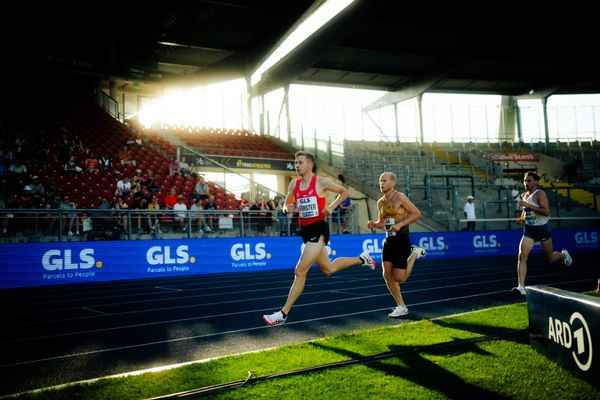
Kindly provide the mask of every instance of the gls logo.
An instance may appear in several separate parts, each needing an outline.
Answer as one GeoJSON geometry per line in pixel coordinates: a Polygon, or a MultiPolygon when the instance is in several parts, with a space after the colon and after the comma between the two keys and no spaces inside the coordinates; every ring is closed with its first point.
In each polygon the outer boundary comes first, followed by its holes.
{"type": "Polygon", "coordinates": [[[589,328],[583,316],[578,312],[574,312],[570,318],[569,323],[548,317],[548,340],[552,340],[558,344],[568,349],[572,348],[574,338],[575,344],[575,349],[572,354],[576,364],[582,371],[586,371],[590,368],[592,361],[592,342],[589,328]],[[581,361],[580,357],[587,352],[587,359],[581,361]]]}
{"type": "Polygon", "coordinates": [[[577,232],[575,235],[575,240],[577,244],[594,244],[598,243],[598,237],[597,232],[577,232]]]}
{"type": "Polygon", "coordinates": [[[422,237],[419,241],[419,247],[422,247],[423,249],[432,251],[437,250],[442,250],[447,249],[447,247],[445,243],[445,240],[443,236],[439,236],[436,241],[435,239],[434,241],[434,237],[422,237]]]}
{"type": "Polygon", "coordinates": [[[474,248],[492,248],[499,247],[499,245],[496,238],[496,235],[491,235],[487,236],[485,235],[475,235],[473,239],[473,244],[474,248]]]}
{"type": "Polygon", "coordinates": [[[230,252],[232,260],[236,261],[249,260],[262,260],[266,258],[269,258],[265,249],[265,243],[256,243],[253,250],[249,243],[235,243],[231,248],[230,252]]]}
{"type": "Polygon", "coordinates": [[[381,253],[382,249],[378,240],[374,239],[367,239],[363,241],[363,247],[362,245],[363,250],[368,250],[372,253],[381,253]]]}
{"type": "MultiPolygon", "coordinates": [[[[45,253],[42,258],[42,264],[43,268],[49,271],[64,270],[87,269],[92,268],[95,264],[94,253],[94,249],[87,248],[80,251],[76,262],[73,262],[72,250],[68,249],[64,250],[64,253],[61,253],[61,250],[50,250],[45,253]]],[[[98,267],[102,266],[101,262],[98,262],[98,267]]]]}
{"type": "Polygon", "coordinates": [[[194,257],[190,257],[188,253],[189,249],[187,245],[179,245],[175,250],[175,254],[176,258],[172,258],[172,251],[170,246],[153,246],[147,250],[146,257],[148,264],[153,265],[176,264],[184,264],[191,260],[192,264],[195,260],[194,257]]]}

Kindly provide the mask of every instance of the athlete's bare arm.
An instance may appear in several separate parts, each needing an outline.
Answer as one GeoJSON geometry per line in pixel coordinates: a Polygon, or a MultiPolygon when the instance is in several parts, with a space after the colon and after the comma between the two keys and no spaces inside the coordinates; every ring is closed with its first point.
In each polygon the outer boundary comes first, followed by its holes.
{"type": "Polygon", "coordinates": [[[338,194],[335,200],[324,209],[323,212],[327,217],[333,214],[333,210],[339,206],[344,200],[348,198],[350,194],[348,190],[344,187],[336,183],[332,179],[325,177],[317,177],[316,188],[317,192],[320,197],[325,197],[327,190],[338,194]]]}
{"type": "Polygon", "coordinates": [[[375,229],[373,228],[381,229],[385,229],[384,217],[383,212],[383,207],[384,197],[382,197],[377,201],[378,215],[378,220],[376,221],[369,220],[367,226],[368,224],[368,229],[375,229]]]}
{"type": "Polygon", "coordinates": [[[294,210],[295,198],[294,191],[296,180],[292,180],[289,185],[288,187],[288,191],[282,209],[284,213],[291,214],[294,210]]]}

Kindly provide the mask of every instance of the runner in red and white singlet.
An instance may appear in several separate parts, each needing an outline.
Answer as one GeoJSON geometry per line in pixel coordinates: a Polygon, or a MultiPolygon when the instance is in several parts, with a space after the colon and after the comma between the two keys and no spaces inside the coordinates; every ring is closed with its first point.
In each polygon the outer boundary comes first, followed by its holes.
{"type": "Polygon", "coordinates": [[[281,310],[269,315],[263,315],[263,320],[270,326],[275,326],[284,323],[292,307],[304,290],[308,269],[315,263],[324,274],[328,276],[353,265],[363,265],[375,269],[375,264],[366,249],[357,257],[339,257],[332,261],[330,260],[325,247],[329,240],[329,226],[326,220],[333,212],[349,195],[349,191],[329,178],[316,176],[316,169],[314,157],[310,152],[296,152],[295,159],[295,168],[300,178],[290,181],[283,211],[293,210],[294,203],[298,206],[300,231],[304,244],[301,255],[295,269],[295,278],[289,292],[287,300],[281,310]],[[331,204],[327,205],[326,196],[327,192],[333,192],[339,194],[331,204]]]}

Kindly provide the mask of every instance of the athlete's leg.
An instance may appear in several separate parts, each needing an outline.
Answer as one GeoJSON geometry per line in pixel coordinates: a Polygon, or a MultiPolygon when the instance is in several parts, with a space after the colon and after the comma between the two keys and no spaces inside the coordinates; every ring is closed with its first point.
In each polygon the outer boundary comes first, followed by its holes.
{"type": "Polygon", "coordinates": [[[527,263],[528,257],[535,243],[533,239],[525,236],[523,236],[520,242],[518,260],[517,268],[518,274],[518,285],[521,287],[525,287],[525,280],[527,272],[527,263]]]}
{"type": "Polygon", "coordinates": [[[393,268],[393,263],[385,260],[382,264],[383,276],[384,280],[389,291],[398,306],[403,306],[404,304],[403,298],[401,294],[399,282],[404,282],[402,274],[406,271],[403,269],[393,268]]]}
{"type": "Polygon", "coordinates": [[[560,261],[564,261],[564,257],[562,253],[554,251],[553,250],[553,245],[551,237],[550,239],[544,240],[545,241],[540,241],[540,245],[542,248],[542,250],[546,259],[548,263],[552,263],[560,261]]]}
{"type": "Polygon", "coordinates": [[[402,274],[397,275],[400,280],[397,281],[401,283],[406,281],[410,276],[412,272],[413,268],[414,265],[417,258],[417,254],[413,252],[411,252],[411,253],[407,260],[407,266],[406,270],[398,269],[396,270],[405,272],[402,274]]]}
{"type": "Polygon", "coordinates": [[[294,304],[303,292],[305,285],[307,273],[309,269],[319,256],[324,249],[323,237],[321,237],[318,243],[311,242],[307,242],[304,247],[301,255],[295,268],[295,279],[290,289],[286,303],[281,310],[286,314],[288,314],[294,304]]]}
{"type": "MultiPolygon", "coordinates": [[[[360,265],[363,261],[358,257],[339,257],[330,262],[330,260],[326,249],[324,244],[316,261],[318,267],[326,276],[330,276],[342,270],[354,265],[360,265]]],[[[324,240],[323,236],[320,237],[319,242],[324,240]]]]}

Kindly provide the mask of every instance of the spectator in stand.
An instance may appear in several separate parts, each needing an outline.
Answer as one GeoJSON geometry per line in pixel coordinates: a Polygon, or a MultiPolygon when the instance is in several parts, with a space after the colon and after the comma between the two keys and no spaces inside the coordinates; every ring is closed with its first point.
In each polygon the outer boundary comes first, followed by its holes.
{"type": "Polygon", "coordinates": [[[158,193],[160,191],[160,187],[159,186],[156,182],[155,177],[152,170],[148,170],[145,176],[144,182],[143,185],[145,185],[149,192],[153,193],[154,194],[158,193]]]}
{"type": "Polygon", "coordinates": [[[130,196],[132,188],[132,186],[128,176],[124,176],[119,180],[118,180],[116,189],[115,194],[115,196],[119,197],[126,196],[130,196]]]}
{"type": "Polygon", "coordinates": [[[66,164],[65,162],[64,169],[65,173],[68,177],[73,178],[77,176],[82,170],[82,168],[78,166],[75,160],[75,156],[71,155],[70,157],[69,155],[69,159],[66,164]]]}
{"type": "Polygon", "coordinates": [[[51,182],[45,190],[45,196],[47,200],[48,201],[52,199],[57,195],[58,195],[58,191],[54,182],[51,182]]]}
{"type": "Polygon", "coordinates": [[[112,158],[110,157],[108,153],[105,153],[99,160],[99,167],[102,172],[109,172],[113,170],[112,158]]]}
{"type": "Polygon", "coordinates": [[[217,218],[216,214],[213,212],[217,210],[217,206],[215,202],[215,196],[212,194],[210,194],[208,200],[204,206],[204,210],[210,211],[206,216],[207,226],[207,233],[215,229],[216,222],[217,218]]]}
{"type": "Polygon", "coordinates": [[[85,167],[85,171],[88,173],[97,173],[99,170],[98,165],[99,161],[96,157],[95,153],[90,151],[90,152],[89,156],[85,159],[84,165],[85,167]]]}
{"type": "Polygon", "coordinates": [[[272,234],[272,230],[273,220],[277,220],[276,213],[276,207],[274,203],[273,199],[268,199],[266,202],[267,212],[265,218],[265,235],[270,237],[272,234]]]}
{"type": "Polygon", "coordinates": [[[180,174],[181,168],[179,161],[175,158],[173,158],[173,159],[169,165],[169,175],[172,176],[177,176],[180,174]]]}
{"type": "Polygon", "coordinates": [[[181,176],[185,177],[190,176],[191,171],[190,170],[190,166],[186,161],[186,160],[185,156],[181,156],[181,158],[179,162],[180,172],[181,176]]]}
{"type": "Polygon", "coordinates": [[[86,159],[90,157],[92,154],[92,150],[87,146],[83,147],[82,143],[80,147],[84,149],[81,151],[81,155],[86,159]]]}
{"type": "Polygon", "coordinates": [[[283,210],[283,199],[281,195],[276,195],[274,198],[273,203],[275,207],[275,211],[277,218],[279,222],[280,236],[287,236],[288,232],[288,223],[287,214],[283,210]]]}
{"type": "Polygon", "coordinates": [[[176,211],[174,218],[175,222],[179,223],[181,230],[184,231],[187,229],[186,224],[186,216],[187,206],[184,202],[185,199],[183,195],[177,195],[177,202],[173,205],[173,210],[176,211]]]}
{"type": "Polygon", "coordinates": [[[23,189],[19,199],[19,208],[29,209],[34,208],[31,185],[26,185],[23,189]]]}
{"type": "MultiPolygon", "coordinates": [[[[145,210],[147,209],[153,195],[148,191],[146,186],[143,184],[139,191],[134,193],[132,197],[133,199],[133,204],[132,208],[138,210],[145,210]]],[[[137,224],[138,234],[140,235],[144,233],[142,225],[142,215],[143,214],[139,213],[135,215],[137,224]]]]}
{"type": "Polygon", "coordinates": [[[132,186],[137,186],[136,192],[137,191],[141,190],[141,186],[143,185],[144,178],[142,174],[142,170],[140,169],[136,169],[134,174],[131,178],[132,186]]]}
{"type": "MultiPolygon", "coordinates": [[[[77,213],[73,212],[69,212],[63,215],[63,219],[66,223],[68,219],[68,236],[74,236],[73,229],[74,225],[76,230],[75,234],[78,235],[80,234],[80,225],[81,223],[80,218],[77,213]]],[[[64,211],[75,210],[76,208],[76,204],[70,200],[69,196],[64,196],[63,201],[60,206],[60,209],[64,211]]],[[[65,226],[65,224],[62,225],[65,226]]]]}
{"type": "Polygon", "coordinates": [[[119,153],[119,158],[120,162],[123,166],[130,165],[136,166],[136,162],[133,158],[133,156],[130,149],[126,144],[121,150],[119,153]]]}
{"type": "Polygon", "coordinates": [[[39,181],[39,177],[35,174],[32,178],[31,191],[33,203],[35,207],[42,207],[45,203],[45,189],[43,184],[39,181]]]}
{"type": "Polygon", "coordinates": [[[148,205],[147,209],[151,211],[148,215],[148,225],[151,235],[161,234],[160,227],[160,214],[159,216],[160,205],[158,202],[158,198],[156,195],[152,195],[151,201],[148,205]]]}
{"type": "Polygon", "coordinates": [[[25,164],[22,160],[18,159],[15,159],[11,164],[8,169],[9,172],[16,175],[22,175],[26,174],[28,170],[25,164]]]}
{"type": "MultiPolygon", "coordinates": [[[[123,227],[126,232],[127,230],[127,212],[119,212],[121,213],[117,213],[117,217],[116,218],[118,223],[123,227]]],[[[124,199],[123,197],[118,197],[115,207],[118,210],[125,210],[129,209],[129,207],[127,203],[124,199]]]]}
{"type": "Polygon", "coordinates": [[[142,141],[141,137],[137,135],[134,136],[128,139],[126,143],[129,145],[136,145],[140,146],[143,144],[142,141]]]}
{"type": "Polygon", "coordinates": [[[255,211],[250,215],[250,220],[252,228],[256,230],[258,236],[265,236],[266,228],[266,222],[268,207],[266,202],[263,196],[257,196],[257,197],[254,203],[250,208],[251,211],[255,211]]]}
{"type": "Polygon", "coordinates": [[[192,195],[193,198],[196,199],[204,200],[209,198],[209,189],[207,184],[205,183],[203,175],[199,174],[194,174],[195,182],[195,184],[192,195]]]}
{"type": "MultiPolygon", "coordinates": [[[[62,199],[62,195],[57,194],[52,197],[49,197],[49,201],[45,204],[47,209],[56,210],[61,209],[62,199]]],[[[47,217],[49,221],[46,233],[52,233],[55,224],[57,219],[58,215],[57,213],[48,213],[47,217]]]]}
{"type": "Polygon", "coordinates": [[[244,231],[248,232],[249,226],[249,212],[250,206],[249,201],[247,198],[247,194],[243,193],[239,202],[238,203],[238,209],[242,211],[242,223],[244,226],[244,231]]]}
{"type": "Polygon", "coordinates": [[[476,223],[475,224],[476,214],[475,210],[474,197],[470,194],[467,198],[467,203],[465,203],[463,210],[464,217],[468,220],[466,230],[469,231],[474,231],[476,223]]]}
{"type": "Polygon", "coordinates": [[[199,199],[195,199],[190,209],[190,216],[192,219],[192,229],[195,222],[197,222],[198,227],[200,234],[204,229],[204,232],[209,233],[213,231],[206,223],[205,217],[202,212],[203,208],[202,205],[202,201],[199,199]]]}
{"type": "Polygon", "coordinates": [[[8,161],[12,161],[14,158],[14,154],[10,149],[2,150],[0,148],[0,158],[2,158],[8,161]]]}
{"type": "Polygon", "coordinates": [[[177,202],[178,198],[175,187],[171,187],[169,194],[166,195],[164,199],[164,204],[167,210],[172,210],[174,206],[177,202]]]}

